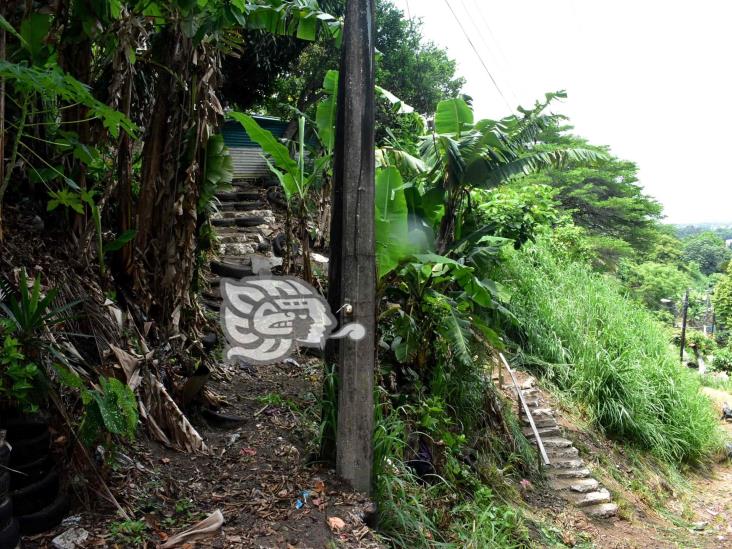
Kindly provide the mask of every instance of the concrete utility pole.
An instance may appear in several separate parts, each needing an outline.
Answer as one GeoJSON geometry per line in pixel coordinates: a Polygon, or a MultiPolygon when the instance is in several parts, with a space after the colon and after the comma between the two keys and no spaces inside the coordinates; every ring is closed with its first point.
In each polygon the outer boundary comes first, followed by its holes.
{"type": "Polygon", "coordinates": [[[348,0],[345,15],[338,96],[338,110],[336,130],[331,232],[331,252],[329,274],[329,302],[341,325],[352,322],[361,323],[366,329],[366,337],[357,341],[345,338],[338,341],[338,417],[336,439],[336,472],[357,490],[367,493],[372,491],[373,431],[374,412],[373,395],[375,352],[375,294],[376,280],[374,218],[375,167],[374,142],[374,35],[375,0],[348,0]]]}
{"type": "Polygon", "coordinates": [[[682,319],[681,341],[680,350],[680,359],[683,364],[684,355],[686,340],[686,331],[688,310],[689,300],[689,293],[688,288],[685,293],[684,302],[683,300],[682,319]]]}

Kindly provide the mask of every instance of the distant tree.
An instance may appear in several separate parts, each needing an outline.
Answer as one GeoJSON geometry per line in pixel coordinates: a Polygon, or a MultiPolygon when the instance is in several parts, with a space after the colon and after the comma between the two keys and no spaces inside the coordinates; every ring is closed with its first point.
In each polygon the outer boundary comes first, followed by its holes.
{"type": "MultiPolygon", "coordinates": [[[[387,0],[378,0],[376,10],[376,83],[413,107],[417,113],[432,114],[441,99],[458,96],[466,80],[455,76],[456,64],[447,54],[445,50],[424,39],[421,24],[418,20],[408,20],[400,10],[387,0]]],[[[277,81],[269,88],[270,94],[261,97],[257,105],[264,111],[290,119],[294,111],[307,112],[322,98],[322,83],[327,71],[338,68],[340,55],[336,42],[322,36],[315,42],[306,46],[277,81]]],[[[379,101],[377,105],[377,142],[381,143],[389,137],[387,128],[399,138],[406,133],[420,135],[423,131],[410,117],[398,116],[389,109],[387,102],[379,101]]],[[[336,7],[328,7],[327,12],[335,14],[342,13],[345,0],[330,0],[336,7]]],[[[236,79],[238,72],[231,75],[236,79]]]]}
{"type": "Polygon", "coordinates": [[[695,236],[688,238],[683,241],[683,260],[697,262],[702,273],[708,275],[722,270],[724,263],[732,257],[732,253],[726,246],[724,240],[710,231],[706,231],[695,236]]]}
{"type": "Polygon", "coordinates": [[[658,202],[644,194],[637,177],[638,168],[635,163],[621,160],[610,154],[608,148],[589,144],[587,140],[567,133],[573,127],[555,125],[542,133],[538,138],[549,146],[579,147],[605,153],[605,158],[601,157],[589,162],[570,162],[560,168],[546,170],[530,178],[532,182],[546,183],[557,189],[556,197],[562,209],[568,211],[576,224],[587,229],[590,233],[623,240],[637,250],[646,251],[652,242],[658,220],[662,214],[662,207],[658,202]]]}
{"type": "Polygon", "coordinates": [[[721,277],[715,288],[713,301],[714,305],[714,310],[717,320],[723,324],[728,329],[732,327],[732,264],[727,269],[725,275],[721,277]]]}
{"type": "Polygon", "coordinates": [[[622,264],[618,272],[618,276],[624,284],[631,292],[635,298],[643,303],[649,308],[654,310],[662,307],[662,300],[670,300],[677,303],[684,290],[691,285],[690,277],[673,264],[669,264],[653,262],[646,262],[638,264],[627,262],[622,264]]]}

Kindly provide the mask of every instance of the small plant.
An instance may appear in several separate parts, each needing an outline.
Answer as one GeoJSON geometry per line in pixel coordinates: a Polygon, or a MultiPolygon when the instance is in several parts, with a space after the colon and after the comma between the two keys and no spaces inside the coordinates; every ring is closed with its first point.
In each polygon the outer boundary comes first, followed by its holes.
{"type": "Polygon", "coordinates": [[[110,524],[109,529],[110,536],[112,540],[125,546],[142,546],[147,540],[147,534],[148,526],[146,522],[141,520],[125,520],[110,524]]]}
{"type": "Polygon", "coordinates": [[[9,330],[16,334],[21,344],[27,352],[29,345],[37,348],[37,344],[42,343],[38,334],[44,329],[60,324],[66,319],[66,313],[80,302],[76,301],[59,307],[54,306],[59,292],[55,289],[50,289],[45,295],[41,295],[41,287],[40,276],[36,276],[30,289],[25,271],[21,271],[19,286],[17,292],[3,290],[3,294],[8,294],[0,303],[0,311],[6,319],[5,324],[9,330]]]}
{"type": "Polygon", "coordinates": [[[18,340],[10,336],[5,336],[0,354],[0,398],[18,403],[25,411],[37,411],[36,391],[37,383],[41,373],[36,364],[26,361],[18,340]]]}
{"type": "Polygon", "coordinates": [[[121,436],[130,440],[135,436],[138,419],[136,399],[131,389],[125,384],[114,378],[99,377],[99,387],[87,388],[83,380],[74,373],[60,365],[54,365],[63,386],[79,389],[84,407],[84,413],[81,421],[80,434],[81,439],[87,446],[91,446],[99,440],[103,429],[109,433],[121,436]]]}

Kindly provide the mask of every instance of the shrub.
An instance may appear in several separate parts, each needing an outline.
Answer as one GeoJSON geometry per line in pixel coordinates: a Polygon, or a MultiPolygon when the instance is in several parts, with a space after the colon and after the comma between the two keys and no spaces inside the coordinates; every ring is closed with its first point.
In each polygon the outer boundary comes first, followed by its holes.
{"type": "Polygon", "coordinates": [[[728,373],[732,373],[732,350],[725,348],[720,348],[714,355],[712,366],[713,371],[720,371],[728,373]]]}
{"type": "Polygon", "coordinates": [[[609,277],[592,272],[584,265],[559,260],[550,253],[545,241],[510,255],[500,275],[504,284],[512,284],[514,291],[510,308],[517,319],[516,338],[527,366],[537,369],[575,400],[583,404],[594,423],[610,436],[629,441],[669,462],[696,462],[709,457],[719,443],[719,434],[713,410],[707,398],[700,394],[698,382],[690,372],[680,367],[676,356],[669,344],[666,332],[643,307],[623,297],[618,283],[609,277]]]}

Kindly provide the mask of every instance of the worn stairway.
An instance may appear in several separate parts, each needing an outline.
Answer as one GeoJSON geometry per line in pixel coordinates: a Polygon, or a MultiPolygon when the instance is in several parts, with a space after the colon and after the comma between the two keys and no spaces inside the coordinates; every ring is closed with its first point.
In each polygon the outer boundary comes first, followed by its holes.
{"type": "Polygon", "coordinates": [[[221,302],[219,283],[222,278],[230,278],[239,279],[243,277],[270,273],[273,267],[281,264],[281,259],[275,256],[281,239],[278,234],[278,227],[272,204],[267,200],[267,186],[258,185],[258,181],[241,180],[233,182],[233,190],[217,193],[215,197],[219,200],[218,211],[212,217],[212,224],[215,228],[218,239],[217,259],[211,261],[209,265],[210,274],[207,278],[209,289],[202,293],[203,306],[213,311],[219,311],[221,302]]]}
{"type": "MultiPolygon", "coordinates": [[[[530,378],[519,387],[530,410],[540,437],[550,462],[547,468],[547,475],[551,489],[564,499],[579,508],[589,516],[597,518],[609,518],[617,515],[618,507],[612,500],[612,494],[595,479],[571,441],[563,436],[562,428],[557,423],[555,410],[546,404],[539,391],[534,386],[534,378],[530,378]]],[[[535,436],[526,416],[522,411],[521,418],[524,433],[530,441],[536,443],[535,436]]],[[[515,396],[515,388],[511,385],[504,385],[504,388],[515,396]]]]}

